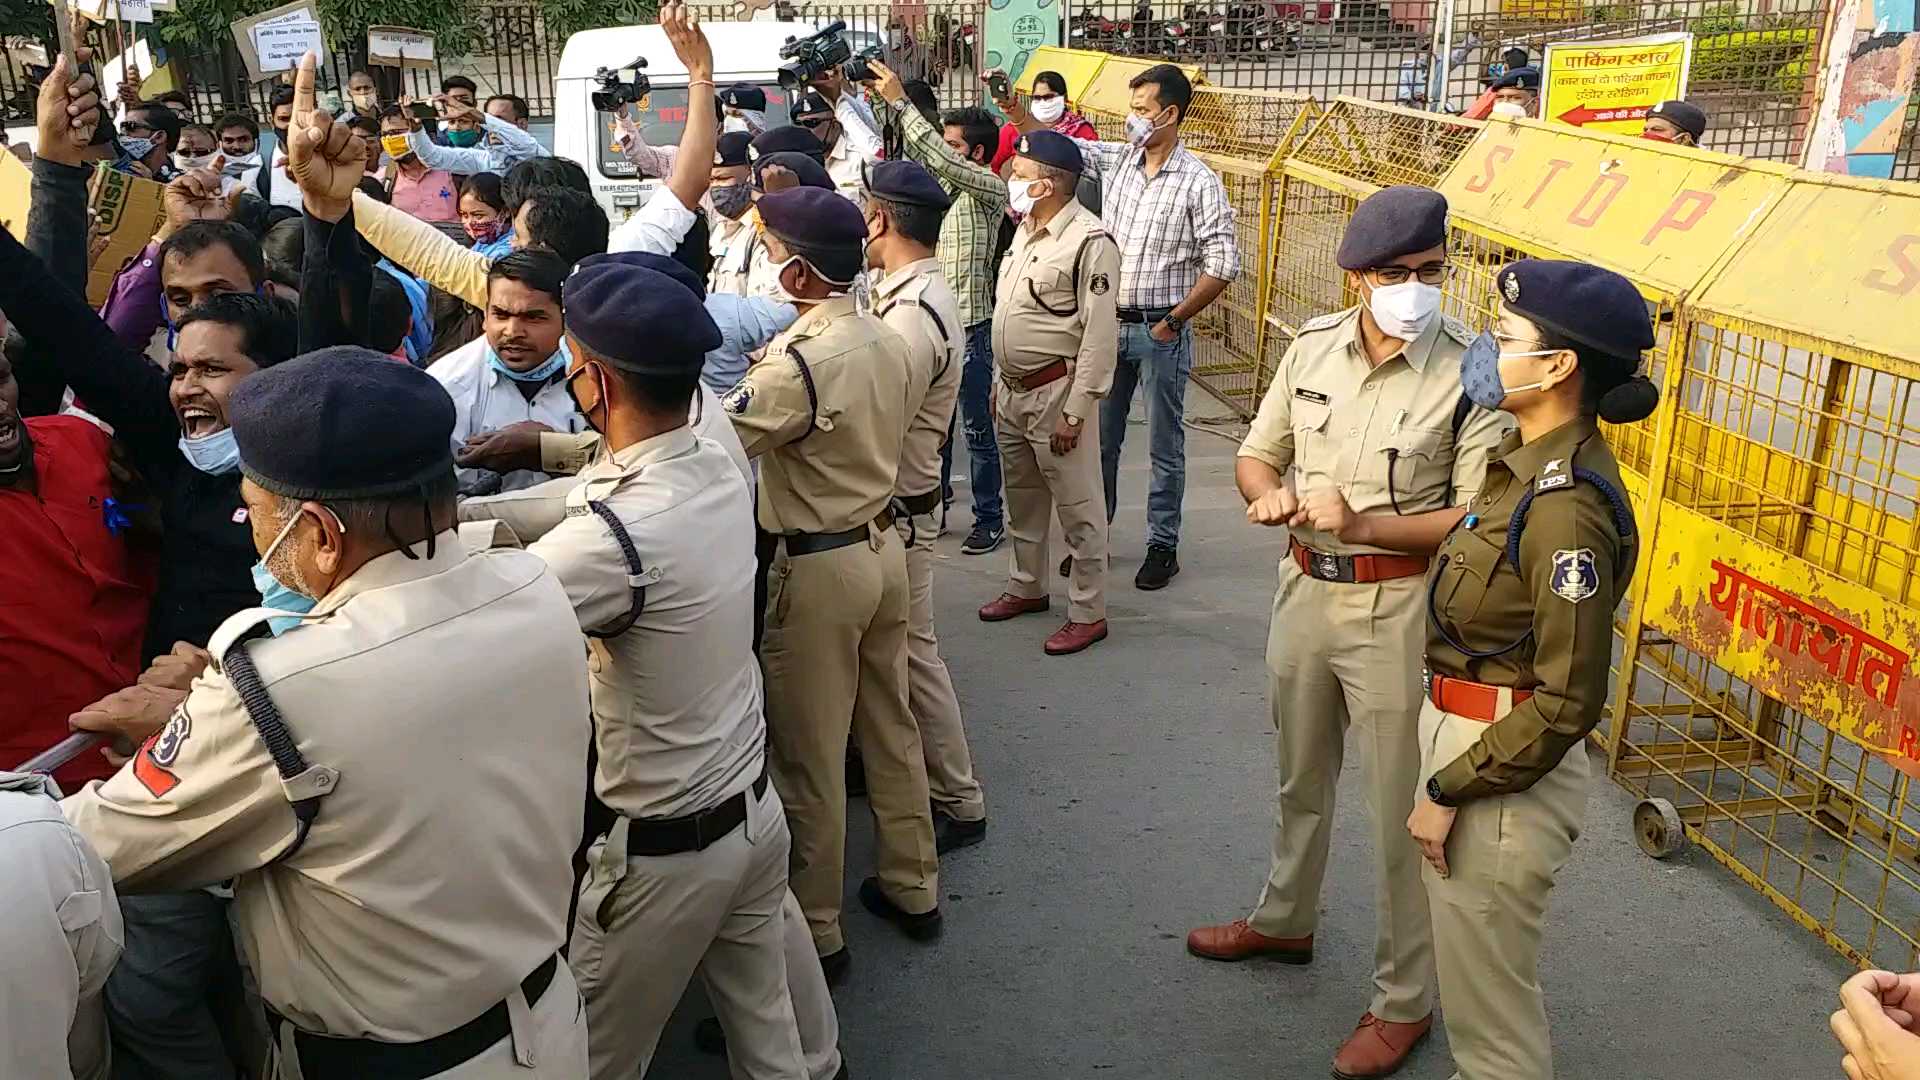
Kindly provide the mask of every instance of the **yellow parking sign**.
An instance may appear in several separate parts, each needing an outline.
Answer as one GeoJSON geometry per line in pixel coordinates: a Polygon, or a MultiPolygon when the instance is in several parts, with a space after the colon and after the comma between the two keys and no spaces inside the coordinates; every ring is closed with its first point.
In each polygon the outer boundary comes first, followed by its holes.
{"type": "Polygon", "coordinates": [[[1549,44],[1544,52],[1540,118],[1621,134],[1639,135],[1649,110],[1662,101],[1684,98],[1690,64],[1693,39],[1690,33],[1678,32],[1627,39],[1549,44]]]}

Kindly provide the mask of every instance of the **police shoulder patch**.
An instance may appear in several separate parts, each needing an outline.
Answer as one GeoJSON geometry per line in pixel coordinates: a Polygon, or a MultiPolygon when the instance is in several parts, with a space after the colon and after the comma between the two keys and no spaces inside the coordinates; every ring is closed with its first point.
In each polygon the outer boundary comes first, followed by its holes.
{"type": "Polygon", "coordinates": [[[1577,603],[1594,595],[1597,590],[1594,552],[1589,548],[1556,550],[1553,556],[1553,570],[1550,588],[1555,594],[1572,603],[1577,603]]]}
{"type": "Polygon", "coordinates": [[[1096,273],[1090,278],[1089,287],[1092,293],[1096,295],[1105,295],[1111,287],[1108,274],[1096,273]]]}
{"type": "Polygon", "coordinates": [[[185,744],[191,733],[192,721],[185,702],[181,703],[168,722],[159,732],[149,737],[137,752],[132,763],[132,774],[155,798],[164,797],[180,784],[180,778],[174,767],[185,744]]]}
{"type": "Polygon", "coordinates": [[[1543,493],[1558,489],[1570,487],[1575,483],[1572,475],[1563,472],[1550,475],[1543,475],[1537,481],[1534,489],[1536,493],[1543,493]]]}
{"type": "Polygon", "coordinates": [[[732,414],[743,414],[750,405],[753,395],[752,387],[742,382],[728,392],[722,402],[724,410],[732,414]]]}

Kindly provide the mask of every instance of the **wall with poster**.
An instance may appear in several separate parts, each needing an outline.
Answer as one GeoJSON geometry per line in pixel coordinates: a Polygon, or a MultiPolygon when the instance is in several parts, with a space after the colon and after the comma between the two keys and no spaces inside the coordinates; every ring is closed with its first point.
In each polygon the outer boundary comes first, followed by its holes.
{"type": "Polygon", "coordinates": [[[1016,75],[1022,71],[1032,53],[1043,46],[1060,46],[1064,8],[1058,0],[988,0],[985,22],[985,52],[979,55],[978,67],[982,71],[999,68],[1016,75]]]}

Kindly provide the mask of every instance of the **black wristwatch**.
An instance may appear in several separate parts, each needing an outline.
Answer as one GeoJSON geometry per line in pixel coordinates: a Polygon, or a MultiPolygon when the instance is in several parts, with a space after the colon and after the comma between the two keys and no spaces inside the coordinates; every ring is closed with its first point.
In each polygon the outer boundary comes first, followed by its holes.
{"type": "Polygon", "coordinates": [[[1428,778],[1425,790],[1427,798],[1436,805],[1446,808],[1457,808],[1458,804],[1444,793],[1436,775],[1428,778]]]}
{"type": "Polygon", "coordinates": [[[1184,324],[1185,320],[1177,317],[1170,311],[1160,320],[1170,327],[1174,332],[1178,333],[1184,324]]]}

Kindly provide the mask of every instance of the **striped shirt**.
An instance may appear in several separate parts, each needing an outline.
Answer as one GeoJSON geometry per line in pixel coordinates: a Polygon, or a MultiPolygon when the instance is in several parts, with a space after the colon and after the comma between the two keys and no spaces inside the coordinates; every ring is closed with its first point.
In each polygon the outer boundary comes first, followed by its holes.
{"type": "Polygon", "coordinates": [[[1241,266],[1235,235],[1235,214],[1219,177],[1195,154],[1179,143],[1156,176],[1148,177],[1145,167],[1146,150],[1124,143],[1077,141],[1088,169],[1101,177],[1103,222],[1121,250],[1122,258],[1118,304],[1121,308],[1154,309],[1178,306],[1203,274],[1231,282],[1241,266]]]}
{"type": "Polygon", "coordinates": [[[895,108],[902,117],[906,156],[922,164],[933,174],[953,201],[942,223],[936,251],[946,280],[955,293],[962,322],[969,327],[992,318],[994,290],[991,262],[992,250],[1007,203],[1007,183],[985,166],[964,159],[945,142],[943,132],[925,119],[917,110],[903,103],[895,108]]]}

